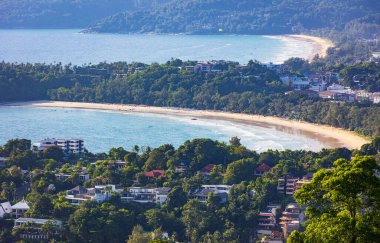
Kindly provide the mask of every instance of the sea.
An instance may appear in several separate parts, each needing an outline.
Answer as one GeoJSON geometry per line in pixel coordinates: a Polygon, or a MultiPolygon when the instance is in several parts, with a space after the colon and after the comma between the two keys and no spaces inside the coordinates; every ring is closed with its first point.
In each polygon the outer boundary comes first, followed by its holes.
{"type": "MultiPolygon", "coordinates": [[[[275,127],[236,123],[227,121],[145,114],[131,114],[112,112],[56,108],[37,108],[0,106],[0,145],[13,138],[26,138],[36,142],[45,138],[62,138],[71,137],[84,139],[86,148],[93,152],[105,152],[111,148],[121,146],[129,150],[133,145],[156,147],[165,144],[171,144],[177,147],[186,141],[196,138],[207,138],[227,142],[232,136],[238,136],[241,140],[243,145],[260,152],[269,149],[301,149],[317,151],[329,145],[311,135],[304,134],[299,131],[279,129],[275,127]]],[[[257,60],[264,63],[280,63],[291,57],[298,57],[307,58],[313,49],[312,44],[304,41],[276,36],[230,35],[204,35],[110,34],[83,34],[77,29],[27,29],[0,30],[0,61],[23,63],[57,63],[79,65],[118,61],[152,63],[164,63],[171,59],[178,58],[184,60],[227,60],[236,61],[243,64],[251,60],[257,60]]]]}
{"type": "Polygon", "coordinates": [[[171,59],[204,61],[211,60],[225,60],[236,61],[245,65],[249,60],[257,60],[263,63],[281,63],[292,57],[308,58],[313,50],[313,45],[306,41],[278,36],[238,35],[195,35],[173,34],[93,34],[83,33],[78,29],[26,29],[6,30],[2,29],[0,33],[0,61],[24,63],[58,63],[80,65],[92,63],[124,61],[129,63],[134,62],[140,62],[148,64],[155,63],[164,63],[171,59]]]}
{"type": "Polygon", "coordinates": [[[84,139],[86,148],[92,152],[106,152],[113,147],[123,147],[129,150],[135,145],[155,148],[164,144],[171,144],[177,148],[187,140],[198,138],[207,138],[228,143],[231,137],[236,136],[240,138],[243,145],[251,149],[261,152],[271,149],[283,150],[288,149],[295,150],[300,149],[318,151],[325,147],[331,147],[324,141],[311,134],[307,134],[295,129],[285,129],[269,125],[253,125],[213,119],[141,113],[135,113],[67,108],[51,108],[8,106],[0,106],[0,145],[13,138],[25,138],[37,142],[45,138],[79,138],[84,139]]]}

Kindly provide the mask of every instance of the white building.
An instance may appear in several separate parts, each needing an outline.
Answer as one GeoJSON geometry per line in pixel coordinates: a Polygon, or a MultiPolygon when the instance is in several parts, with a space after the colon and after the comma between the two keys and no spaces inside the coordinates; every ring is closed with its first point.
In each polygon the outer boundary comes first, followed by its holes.
{"type": "Polygon", "coordinates": [[[12,208],[10,203],[8,202],[3,202],[5,203],[1,203],[0,206],[0,218],[2,218],[6,215],[11,215],[12,211],[12,208]]]}
{"type": "Polygon", "coordinates": [[[83,153],[84,151],[84,141],[80,139],[70,138],[67,139],[63,138],[49,138],[45,139],[40,141],[41,142],[35,143],[33,145],[33,150],[37,152],[41,152],[50,147],[55,147],[55,146],[59,147],[67,154],[71,153],[76,154],[83,153]]]}
{"type": "Polygon", "coordinates": [[[72,205],[79,205],[85,201],[93,200],[99,203],[109,200],[112,192],[119,193],[123,190],[117,189],[116,189],[115,185],[99,185],[92,188],[85,188],[81,186],[78,186],[72,189],[67,191],[65,199],[69,201],[72,205]]]}
{"type": "Polygon", "coordinates": [[[142,203],[156,203],[161,205],[164,204],[171,189],[172,188],[166,187],[154,188],[132,187],[131,186],[121,198],[122,200],[127,202],[132,201],[142,203]]]}
{"type": "MultiPolygon", "coordinates": [[[[56,173],[55,176],[56,179],[60,181],[65,181],[71,177],[72,175],[73,174],[63,173],[56,173]]],[[[78,174],[79,180],[84,182],[89,180],[90,179],[90,175],[86,173],[80,173],[78,174]]]]}
{"type": "Polygon", "coordinates": [[[29,203],[23,199],[21,201],[12,206],[11,205],[12,212],[12,216],[16,218],[23,216],[23,215],[30,207],[29,208],[29,203]]]}

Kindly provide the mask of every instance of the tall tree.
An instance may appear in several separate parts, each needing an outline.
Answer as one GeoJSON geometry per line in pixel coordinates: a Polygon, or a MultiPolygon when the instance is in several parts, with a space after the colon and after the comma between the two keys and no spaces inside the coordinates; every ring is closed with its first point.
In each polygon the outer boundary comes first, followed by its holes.
{"type": "Polygon", "coordinates": [[[331,170],[323,169],[314,174],[311,183],[305,185],[293,195],[300,205],[307,206],[308,225],[305,232],[301,234],[295,233],[291,235],[291,242],[300,242],[300,239],[306,242],[376,242],[380,237],[380,178],[375,174],[380,168],[372,157],[365,156],[365,157],[356,156],[350,162],[343,159],[336,160],[331,170]]]}

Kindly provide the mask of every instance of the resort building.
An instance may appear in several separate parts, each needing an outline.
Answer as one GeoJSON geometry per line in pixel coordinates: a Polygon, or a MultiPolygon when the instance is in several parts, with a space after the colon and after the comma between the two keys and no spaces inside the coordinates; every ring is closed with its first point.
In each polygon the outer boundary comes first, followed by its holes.
{"type": "Polygon", "coordinates": [[[76,154],[83,153],[84,151],[84,141],[80,139],[70,138],[67,139],[63,138],[62,139],[58,138],[48,138],[46,139],[39,141],[41,142],[35,143],[33,145],[33,150],[36,152],[41,152],[50,147],[59,147],[67,154],[76,154]]]}
{"type": "MultiPolygon", "coordinates": [[[[61,228],[62,226],[62,221],[58,220],[41,219],[35,218],[18,218],[14,223],[14,229],[19,231],[16,236],[20,239],[31,240],[35,240],[40,241],[49,239],[48,238],[48,236],[42,230],[42,226],[47,223],[51,223],[57,227],[57,228],[61,228]],[[24,229],[25,228],[20,227],[26,224],[29,226],[28,227],[24,229]]],[[[60,233],[57,230],[56,234],[60,233]]]]}
{"type": "Polygon", "coordinates": [[[156,203],[161,205],[164,204],[171,189],[170,187],[151,188],[137,187],[130,187],[124,194],[121,198],[122,201],[126,202],[135,201],[133,202],[146,203],[156,203]]]}
{"type": "Polygon", "coordinates": [[[109,200],[112,192],[120,193],[123,190],[117,189],[116,189],[115,185],[99,185],[92,188],[85,188],[81,186],[78,186],[72,189],[67,191],[66,194],[67,194],[65,198],[73,205],[79,205],[85,201],[93,200],[99,203],[109,200]]]}

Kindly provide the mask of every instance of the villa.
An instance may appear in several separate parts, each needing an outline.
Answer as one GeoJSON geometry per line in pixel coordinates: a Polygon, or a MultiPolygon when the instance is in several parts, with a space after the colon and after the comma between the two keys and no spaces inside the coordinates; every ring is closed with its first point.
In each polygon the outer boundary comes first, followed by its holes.
{"type": "Polygon", "coordinates": [[[161,205],[164,204],[171,189],[170,187],[149,188],[139,187],[130,187],[124,194],[121,198],[122,201],[126,202],[135,201],[133,202],[146,203],[156,203],[161,205]]]}
{"type": "Polygon", "coordinates": [[[73,205],[79,205],[84,202],[86,201],[93,200],[99,203],[109,200],[112,192],[119,193],[123,190],[117,189],[116,189],[115,185],[99,185],[92,188],[85,188],[81,186],[74,187],[73,189],[67,191],[66,194],[67,194],[65,198],[73,205]]]}
{"type": "Polygon", "coordinates": [[[226,203],[227,201],[228,196],[229,192],[232,187],[233,186],[227,185],[202,185],[201,188],[198,189],[193,192],[190,197],[193,198],[198,199],[201,203],[205,203],[210,193],[214,193],[216,195],[220,197],[220,203],[226,203]]]}
{"type": "Polygon", "coordinates": [[[28,202],[23,199],[21,201],[12,206],[11,207],[12,211],[11,216],[15,218],[22,217],[27,210],[29,210],[29,202],[28,202]]]}

